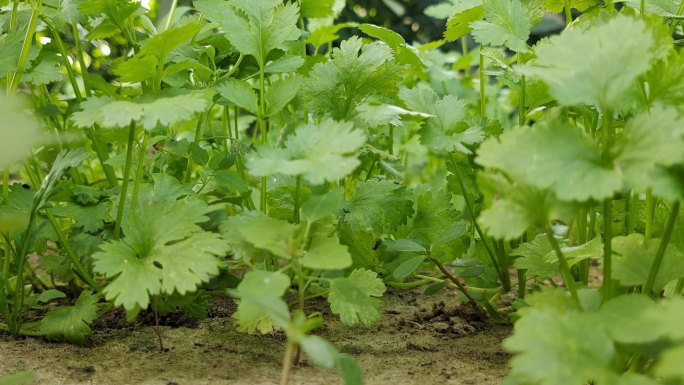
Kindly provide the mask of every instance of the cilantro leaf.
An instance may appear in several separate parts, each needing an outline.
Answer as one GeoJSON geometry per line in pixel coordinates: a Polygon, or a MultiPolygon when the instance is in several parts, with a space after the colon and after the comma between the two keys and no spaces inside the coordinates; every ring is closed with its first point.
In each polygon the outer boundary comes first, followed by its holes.
{"type": "Polygon", "coordinates": [[[266,108],[266,116],[272,116],[278,113],[291,101],[296,97],[303,82],[303,78],[296,75],[288,76],[271,83],[265,96],[266,108]]]}
{"type": "Polygon", "coordinates": [[[484,166],[491,167],[501,170],[514,179],[541,189],[551,188],[560,199],[583,201],[594,198],[598,200],[610,197],[623,186],[619,175],[605,164],[599,151],[591,140],[579,131],[558,121],[545,124],[537,124],[534,128],[520,127],[506,132],[497,139],[490,139],[481,145],[476,162],[484,166]]]}
{"type": "Polygon", "coordinates": [[[216,91],[223,97],[232,103],[242,108],[255,115],[259,113],[258,97],[255,91],[247,82],[233,78],[227,78],[215,87],[216,91]]]}
{"type": "Polygon", "coordinates": [[[645,191],[652,186],[651,181],[657,166],[672,166],[684,162],[684,152],[682,148],[684,144],[684,132],[678,132],[676,128],[684,126],[684,118],[672,107],[665,108],[657,106],[649,110],[638,114],[627,122],[622,135],[614,149],[615,155],[614,163],[624,175],[625,181],[628,186],[639,191],[645,191]]]}
{"type": "Polygon", "coordinates": [[[451,206],[451,196],[447,191],[432,189],[423,189],[415,192],[416,197],[415,214],[411,222],[411,229],[408,238],[418,240],[427,245],[435,245],[449,242],[454,240],[465,234],[466,228],[465,224],[461,217],[460,213],[451,206]]]}
{"type": "Polygon", "coordinates": [[[41,320],[39,328],[40,333],[50,339],[63,339],[75,343],[84,343],[85,339],[91,332],[89,325],[97,318],[98,305],[97,307],[98,297],[90,291],[83,291],[73,306],[67,306],[59,308],[50,312],[41,320]]]}
{"type": "Polygon", "coordinates": [[[532,25],[532,23],[526,9],[523,5],[520,0],[490,0],[485,2],[484,8],[485,12],[484,16],[486,20],[480,20],[471,22],[472,34],[475,40],[484,45],[499,46],[504,46],[516,52],[524,52],[529,50],[526,42],[529,36],[532,25]]]}
{"type": "Polygon", "coordinates": [[[163,93],[152,99],[145,99],[138,101],[118,100],[108,97],[91,97],[80,104],[81,110],[76,112],[72,115],[72,120],[76,126],[83,128],[92,127],[96,125],[106,128],[126,127],[134,122],[139,122],[147,131],[156,128],[158,124],[165,126],[192,118],[194,114],[206,110],[210,105],[211,93],[203,91],[184,93],[163,93]]]}
{"type": "MultiPolygon", "coordinates": [[[[629,286],[641,285],[645,283],[654,260],[660,243],[660,239],[653,239],[645,240],[643,235],[634,233],[627,236],[620,236],[612,239],[612,249],[615,256],[613,260],[613,275],[622,285],[629,286]]],[[[654,284],[654,290],[659,291],[670,281],[680,278],[684,278],[684,255],[673,245],[668,245],[660,268],[654,284]]]]}
{"type": "Polygon", "coordinates": [[[603,328],[597,327],[593,318],[576,310],[562,309],[537,301],[533,306],[525,309],[521,318],[516,322],[514,334],[504,341],[504,347],[517,355],[510,360],[511,371],[505,383],[510,384],[518,383],[548,385],[584,384],[611,374],[611,364],[615,354],[614,344],[603,328]]]}
{"type": "Polygon", "coordinates": [[[385,180],[376,181],[372,180],[359,185],[351,201],[345,203],[342,209],[343,213],[341,220],[350,225],[352,232],[366,232],[370,230],[383,231],[395,230],[398,226],[406,223],[409,217],[413,216],[414,210],[410,192],[404,186],[385,180]]]}
{"type": "Polygon", "coordinates": [[[445,40],[450,41],[454,41],[466,35],[472,31],[471,22],[478,21],[484,17],[485,11],[482,0],[463,0],[454,4],[451,10],[452,15],[447,21],[446,29],[444,33],[445,40]]]}
{"type": "Polygon", "coordinates": [[[338,270],[348,268],[352,263],[352,259],[347,247],[340,244],[336,236],[331,237],[317,236],[312,239],[311,244],[308,250],[300,260],[301,265],[307,268],[323,270],[338,270]]]}
{"type": "Polygon", "coordinates": [[[363,269],[355,269],[348,277],[342,278],[338,278],[331,280],[330,289],[328,300],[332,312],[340,316],[341,321],[348,325],[354,325],[360,322],[368,326],[378,320],[380,316],[378,309],[379,305],[379,301],[376,297],[382,296],[386,289],[381,279],[377,277],[377,273],[363,269]]]}
{"type": "Polygon", "coordinates": [[[258,331],[264,335],[274,330],[275,325],[259,302],[253,299],[279,299],[290,286],[290,280],[288,276],[279,272],[271,272],[260,270],[256,270],[246,273],[237,288],[237,293],[241,295],[241,299],[238,305],[238,310],[232,317],[238,321],[238,329],[251,333],[258,331]]]}
{"type": "Polygon", "coordinates": [[[656,44],[652,33],[641,19],[634,19],[623,15],[610,19],[607,23],[584,30],[577,28],[564,31],[561,35],[551,38],[547,44],[539,45],[536,50],[537,58],[520,70],[526,74],[540,78],[548,84],[550,92],[562,105],[589,104],[613,110],[619,109],[625,93],[634,83],[637,77],[647,71],[656,57],[656,44]],[[617,40],[625,42],[620,45],[613,44],[617,40]],[[577,52],[585,52],[585,55],[578,56],[577,52]]]}
{"type": "Polygon", "coordinates": [[[294,3],[284,3],[278,0],[235,0],[231,2],[227,2],[220,0],[199,0],[194,2],[195,7],[208,19],[220,25],[226,37],[236,49],[242,53],[253,56],[262,68],[265,64],[268,54],[275,49],[287,51],[287,44],[298,39],[301,33],[297,26],[299,15],[299,7],[294,3]]]}
{"type": "Polygon", "coordinates": [[[298,128],[295,133],[286,140],[284,148],[260,147],[247,162],[250,173],[255,176],[267,176],[276,174],[292,176],[301,176],[310,183],[316,185],[329,181],[339,180],[352,172],[360,163],[354,153],[365,143],[366,137],[362,131],[354,128],[353,123],[343,123],[327,119],[319,124],[312,123],[298,128]],[[330,143],[336,143],[334,147],[327,146],[330,143]]]}
{"type": "Polygon", "coordinates": [[[388,45],[376,42],[364,45],[362,40],[356,36],[342,42],[339,47],[333,50],[331,61],[316,64],[311,71],[301,90],[302,96],[314,113],[323,116],[328,115],[337,120],[352,118],[355,110],[363,100],[372,95],[390,94],[396,92],[399,71],[393,61],[393,53],[388,45]]]}
{"type": "Polygon", "coordinates": [[[422,85],[410,90],[403,89],[400,93],[400,97],[407,105],[412,110],[432,115],[426,119],[426,122],[419,132],[421,136],[421,142],[433,151],[444,152],[457,151],[468,154],[473,152],[465,146],[471,146],[484,140],[484,132],[481,126],[470,127],[466,120],[467,103],[451,94],[440,99],[432,88],[426,85],[422,85]]]}
{"type": "Polygon", "coordinates": [[[162,202],[151,201],[141,205],[138,211],[125,217],[122,227],[126,236],[123,240],[109,241],[101,246],[101,251],[93,254],[94,270],[112,279],[103,291],[108,300],[114,300],[115,305],[123,305],[130,316],[147,307],[151,295],[170,294],[176,293],[183,294],[196,290],[200,283],[208,281],[211,276],[218,274],[219,260],[215,257],[226,252],[226,245],[217,234],[205,232],[196,224],[206,221],[206,214],[209,210],[205,203],[196,199],[187,198],[182,200],[162,202]]]}
{"type": "Polygon", "coordinates": [[[558,263],[551,263],[544,257],[549,253],[554,251],[545,234],[539,234],[530,242],[523,243],[515,249],[511,251],[510,255],[521,257],[514,260],[514,264],[517,269],[522,269],[527,270],[526,276],[542,279],[550,278],[559,273],[559,267],[558,263]]]}

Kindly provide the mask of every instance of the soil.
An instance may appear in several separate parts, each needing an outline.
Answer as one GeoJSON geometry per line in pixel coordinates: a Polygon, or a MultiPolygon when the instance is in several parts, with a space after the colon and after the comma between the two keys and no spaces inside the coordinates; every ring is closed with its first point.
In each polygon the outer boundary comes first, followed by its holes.
{"type": "MultiPolygon", "coordinates": [[[[236,331],[231,315],[235,307],[230,299],[220,298],[215,300],[208,319],[200,321],[175,312],[160,319],[166,352],[160,352],[153,326],[147,326],[151,318],[143,316],[137,325],[125,321],[122,312],[112,312],[93,326],[93,334],[85,346],[76,346],[64,343],[52,343],[30,338],[12,341],[6,336],[0,336],[0,376],[26,370],[35,372],[39,378],[34,384],[57,385],[247,385],[278,384],[285,338],[281,332],[268,335],[248,335],[236,331]]],[[[501,341],[511,333],[510,326],[495,324],[478,309],[458,302],[455,295],[443,294],[427,297],[412,292],[403,291],[386,294],[384,315],[379,323],[369,328],[344,326],[329,314],[325,315],[326,325],[315,332],[333,343],[338,349],[355,357],[363,371],[366,385],[497,384],[506,374],[509,355],[501,349],[501,341]]],[[[291,375],[290,385],[315,385],[342,384],[335,371],[312,366],[304,356],[291,375]]],[[[312,304],[312,310],[326,310],[325,302],[312,304]]]]}

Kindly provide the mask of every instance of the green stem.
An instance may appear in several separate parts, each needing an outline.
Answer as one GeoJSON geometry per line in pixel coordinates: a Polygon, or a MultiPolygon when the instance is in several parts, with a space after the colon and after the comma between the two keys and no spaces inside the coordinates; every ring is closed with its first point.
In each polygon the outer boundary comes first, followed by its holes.
{"type": "Polygon", "coordinates": [[[612,199],[609,198],[604,201],[603,208],[604,231],[603,238],[604,245],[603,256],[603,285],[604,301],[612,297],[612,199]]]}
{"type": "Polygon", "coordinates": [[[52,33],[55,41],[60,52],[62,59],[64,65],[67,72],[68,77],[73,89],[75,95],[78,102],[81,102],[83,99],[73,67],[69,61],[69,56],[60,34],[59,32],[49,19],[45,18],[45,22],[52,33]]]}
{"type": "Polygon", "coordinates": [[[293,362],[293,357],[297,344],[293,342],[288,340],[285,353],[283,358],[282,369],[281,374],[280,385],[287,385],[289,382],[289,378],[293,362]]]}
{"type": "Polygon", "coordinates": [[[459,184],[461,191],[463,191],[463,196],[472,221],[477,232],[484,245],[500,280],[503,284],[504,279],[502,270],[505,268],[498,265],[497,259],[488,242],[486,236],[477,222],[474,211],[474,207],[467,194],[465,186],[457,170],[457,163],[450,152],[449,156],[452,163],[453,164],[454,174],[459,184]]]}
{"type": "Polygon", "coordinates": [[[640,3],[640,16],[643,18],[645,14],[645,0],[641,0],[640,3]]]}
{"type": "Polygon", "coordinates": [[[547,226],[546,233],[547,237],[559,261],[560,272],[566,286],[569,290],[572,297],[576,300],[578,299],[576,289],[576,284],[572,276],[569,265],[560,247],[558,242],[553,233],[551,228],[547,226]]]}
{"type": "Polygon", "coordinates": [[[565,0],[564,3],[564,13],[565,17],[566,27],[573,21],[572,16],[570,1],[569,0],[565,0]]]}
{"type": "Polygon", "coordinates": [[[393,125],[390,124],[389,126],[388,141],[388,151],[390,155],[393,155],[394,153],[394,129],[393,125]]]}
{"type": "Polygon", "coordinates": [[[446,269],[444,265],[438,260],[429,256],[428,255],[428,259],[437,266],[437,267],[442,273],[446,277],[456,285],[459,291],[461,291],[468,300],[472,303],[478,303],[474,299],[469,293],[465,285],[459,279],[446,269]]]}
{"type": "Polygon", "coordinates": [[[90,97],[92,94],[89,75],[86,65],[84,54],[82,46],[78,29],[78,24],[74,22],[72,25],[72,31],[74,39],[74,44],[78,54],[78,58],[81,69],[81,76],[83,80],[84,89],[87,97],[90,97]]]}
{"type": "Polygon", "coordinates": [[[18,20],[17,16],[18,14],[18,8],[20,1],[18,0],[14,0],[13,2],[13,6],[10,21],[10,29],[12,30],[16,28],[18,20]]]}
{"type": "Polygon", "coordinates": [[[506,255],[505,248],[503,241],[499,240],[499,241],[494,242],[494,246],[497,257],[498,265],[501,270],[502,274],[500,278],[503,290],[507,292],[511,290],[511,282],[510,275],[508,271],[508,256],[506,255]]]}
{"type": "MultiPolygon", "coordinates": [[[[260,84],[259,95],[259,122],[261,134],[261,144],[266,145],[268,141],[267,130],[267,125],[265,115],[265,74],[264,69],[265,65],[262,61],[259,65],[259,80],[260,84]]],[[[266,213],[267,211],[267,177],[261,177],[260,196],[260,211],[266,213]]]]}
{"type": "MultiPolygon", "coordinates": [[[[520,86],[519,109],[519,118],[518,120],[519,126],[524,126],[526,122],[526,116],[527,112],[526,105],[526,79],[525,75],[520,75],[520,86]]],[[[519,65],[525,64],[522,53],[518,52],[517,57],[517,61],[519,65]]]]}
{"type": "Polygon", "coordinates": [[[299,224],[300,220],[300,215],[299,210],[300,212],[301,189],[302,179],[301,175],[297,175],[296,179],[296,183],[294,199],[294,211],[293,220],[295,224],[299,224]]]}
{"type": "Polygon", "coordinates": [[[645,218],[645,232],[644,236],[646,240],[651,239],[652,235],[653,224],[654,214],[654,199],[651,187],[646,191],[645,218]]]}
{"type": "Polygon", "coordinates": [[[32,46],[34,34],[36,29],[38,19],[41,13],[42,5],[42,0],[39,0],[33,8],[30,20],[27,29],[17,65],[17,69],[13,76],[8,76],[7,78],[9,82],[8,93],[12,93],[17,90],[27,61],[29,56],[31,46],[32,46]]]}
{"type": "MultiPolygon", "coordinates": [[[[579,213],[577,220],[577,242],[580,246],[587,242],[587,216],[588,214],[586,209],[582,208],[579,213]]],[[[588,259],[581,261],[578,265],[578,271],[579,281],[586,282],[588,281],[588,277],[590,264],[588,259]]]]}
{"type": "Polygon", "coordinates": [[[146,130],[143,130],[143,136],[141,144],[139,148],[138,157],[135,176],[134,177],[134,183],[132,195],[131,199],[130,208],[131,212],[135,212],[137,206],[137,202],[141,184],[143,171],[144,170],[145,158],[147,147],[148,134],[146,130]]]}
{"type": "Polygon", "coordinates": [[[90,139],[99,161],[102,167],[110,187],[115,188],[118,184],[116,174],[112,166],[107,163],[109,156],[106,149],[103,144],[99,140],[95,129],[89,128],[85,130],[86,136],[90,139]]]}
{"type": "Polygon", "coordinates": [[[679,211],[680,205],[680,201],[677,200],[673,203],[664,234],[661,240],[654,260],[650,270],[645,284],[644,285],[643,292],[649,296],[652,292],[656,278],[660,269],[667,247],[670,241],[679,211]]]}
{"type": "Polygon", "coordinates": [[[171,6],[171,7],[167,16],[164,28],[164,31],[168,29],[170,25],[171,20],[175,12],[177,5],[178,0],[173,0],[171,6]]]}
{"type": "Polygon", "coordinates": [[[633,233],[636,226],[638,210],[640,200],[638,192],[632,191],[628,197],[626,197],[626,205],[628,201],[629,210],[627,211],[625,229],[626,235],[633,233]]]}
{"type": "Polygon", "coordinates": [[[483,47],[484,46],[480,45],[479,62],[479,70],[480,86],[479,84],[480,92],[480,113],[483,123],[486,119],[486,96],[485,94],[486,76],[484,64],[484,56],[482,52],[483,47]]]}
{"type": "Polygon", "coordinates": [[[127,146],[127,151],[121,190],[119,200],[116,220],[114,232],[114,238],[119,240],[121,227],[123,218],[128,190],[131,167],[132,167],[133,149],[135,142],[135,136],[136,126],[134,122],[130,124],[128,141],[127,146]]]}
{"type": "Polygon", "coordinates": [[[517,294],[518,298],[523,299],[525,298],[526,292],[526,269],[518,269],[517,272],[518,276],[517,289],[517,294]]]}
{"type": "MultiPolygon", "coordinates": [[[[198,118],[193,143],[198,146],[200,141],[204,134],[204,125],[206,124],[205,119],[206,121],[209,113],[203,112],[198,118]]],[[[191,181],[192,173],[194,165],[193,161],[192,156],[189,156],[184,180],[187,183],[191,181]]]]}
{"type": "Polygon", "coordinates": [[[58,238],[58,239],[67,255],[70,259],[79,277],[93,289],[98,292],[102,290],[102,287],[96,283],[87,270],[83,265],[71,246],[71,244],[66,237],[54,215],[50,209],[46,208],[45,212],[58,238]]]}

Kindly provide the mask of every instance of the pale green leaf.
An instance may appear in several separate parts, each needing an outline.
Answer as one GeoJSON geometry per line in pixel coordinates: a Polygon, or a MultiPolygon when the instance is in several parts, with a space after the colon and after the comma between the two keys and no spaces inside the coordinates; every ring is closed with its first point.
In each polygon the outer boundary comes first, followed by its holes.
{"type": "Polygon", "coordinates": [[[594,143],[586,136],[574,128],[559,121],[546,124],[538,124],[534,128],[520,127],[506,132],[497,139],[490,139],[481,145],[476,162],[484,166],[495,168],[504,172],[516,180],[543,189],[551,189],[560,199],[583,201],[590,199],[602,199],[610,197],[622,187],[622,181],[619,174],[606,165],[594,143]]]}
{"type": "MultiPolygon", "coordinates": [[[[660,244],[660,239],[653,239],[645,240],[643,235],[635,233],[627,236],[619,236],[612,239],[613,263],[613,277],[626,286],[635,286],[645,284],[660,244]]],[[[684,278],[684,255],[673,245],[668,245],[664,257],[654,284],[654,290],[659,291],[670,281],[680,278],[684,278]]]]}
{"type": "Polygon", "coordinates": [[[643,21],[625,16],[618,16],[601,25],[587,29],[575,28],[564,31],[561,35],[551,38],[548,43],[538,46],[536,50],[537,58],[522,70],[526,74],[540,78],[548,84],[550,92],[562,105],[588,104],[614,110],[620,108],[625,92],[634,85],[637,77],[647,71],[656,55],[655,40],[651,31],[647,29],[643,21]],[[585,55],[576,55],[583,51],[585,55]],[[623,43],[615,44],[616,40],[623,43]]]}
{"type": "Polygon", "coordinates": [[[50,339],[66,340],[70,342],[79,343],[85,342],[85,338],[90,335],[91,331],[89,326],[98,316],[98,297],[93,295],[91,291],[83,291],[73,306],[68,306],[59,308],[48,313],[40,322],[39,331],[42,335],[50,339]]]}
{"type": "Polygon", "coordinates": [[[336,236],[331,237],[321,236],[317,236],[312,239],[309,249],[299,261],[306,268],[322,270],[340,270],[351,266],[352,262],[347,246],[341,245],[336,236]]]}
{"type": "Polygon", "coordinates": [[[526,9],[519,0],[491,0],[484,2],[485,20],[472,21],[470,25],[474,39],[481,44],[493,46],[503,46],[517,52],[524,52],[528,51],[527,43],[532,25],[530,18],[527,13],[526,9]]]}
{"type": "Polygon", "coordinates": [[[368,270],[360,269],[356,269],[347,278],[338,278],[331,280],[330,291],[328,298],[332,312],[340,316],[342,322],[348,325],[354,325],[360,322],[367,326],[378,320],[380,316],[378,309],[379,305],[379,300],[373,297],[378,297],[382,295],[386,289],[381,279],[378,278],[376,273],[368,270]]]}
{"type": "Polygon", "coordinates": [[[303,82],[303,78],[296,75],[295,75],[280,79],[272,83],[268,89],[265,97],[266,105],[266,116],[272,116],[280,112],[290,101],[296,97],[303,82]]]}
{"type": "Polygon", "coordinates": [[[252,157],[248,159],[247,165],[251,174],[255,176],[267,176],[276,174],[292,176],[301,176],[310,183],[316,185],[329,181],[339,180],[354,171],[360,163],[355,153],[366,141],[365,135],[361,130],[355,129],[351,123],[342,123],[327,119],[318,124],[312,123],[298,128],[295,133],[286,140],[284,148],[260,147],[252,157]],[[335,143],[335,147],[330,147],[328,143],[335,143]]]}
{"type": "Polygon", "coordinates": [[[258,114],[259,110],[258,101],[258,97],[255,91],[247,82],[233,78],[227,78],[219,84],[215,86],[216,91],[223,97],[232,103],[254,114],[258,114]]]}

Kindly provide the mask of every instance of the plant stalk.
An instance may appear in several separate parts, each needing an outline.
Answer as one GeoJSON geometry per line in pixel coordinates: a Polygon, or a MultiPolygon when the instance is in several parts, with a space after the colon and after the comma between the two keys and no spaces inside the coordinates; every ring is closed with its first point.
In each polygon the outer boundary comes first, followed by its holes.
{"type": "Polygon", "coordinates": [[[8,74],[7,78],[9,83],[8,94],[15,92],[18,88],[25,66],[29,56],[31,46],[32,46],[34,34],[36,29],[38,19],[41,13],[42,5],[42,0],[39,0],[33,7],[30,20],[27,29],[22,47],[17,65],[17,70],[12,75],[8,74]]]}
{"type": "Polygon", "coordinates": [[[293,357],[295,349],[297,344],[288,340],[286,347],[286,349],[283,360],[281,375],[280,385],[287,385],[289,382],[289,378],[291,370],[293,363],[293,357]]]}
{"type": "Polygon", "coordinates": [[[651,295],[655,282],[657,276],[659,271],[668,245],[670,241],[679,211],[680,205],[680,201],[678,200],[673,203],[664,234],[661,240],[654,260],[643,288],[643,292],[648,295],[651,295]]]}
{"type": "Polygon", "coordinates": [[[549,225],[546,230],[547,239],[548,239],[559,261],[560,271],[562,277],[566,286],[569,290],[572,297],[576,300],[578,299],[576,289],[576,284],[572,275],[570,269],[569,265],[565,256],[560,248],[559,244],[553,233],[553,232],[549,225]]]}
{"type": "Polygon", "coordinates": [[[122,186],[118,205],[117,214],[114,232],[114,238],[119,240],[120,234],[121,226],[125,209],[125,205],[128,191],[129,181],[133,155],[133,148],[135,144],[135,136],[136,126],[135,122],[131,122],[129,129],[129,134],[127,146],[127,152],[122,183],[122,186]]]}

